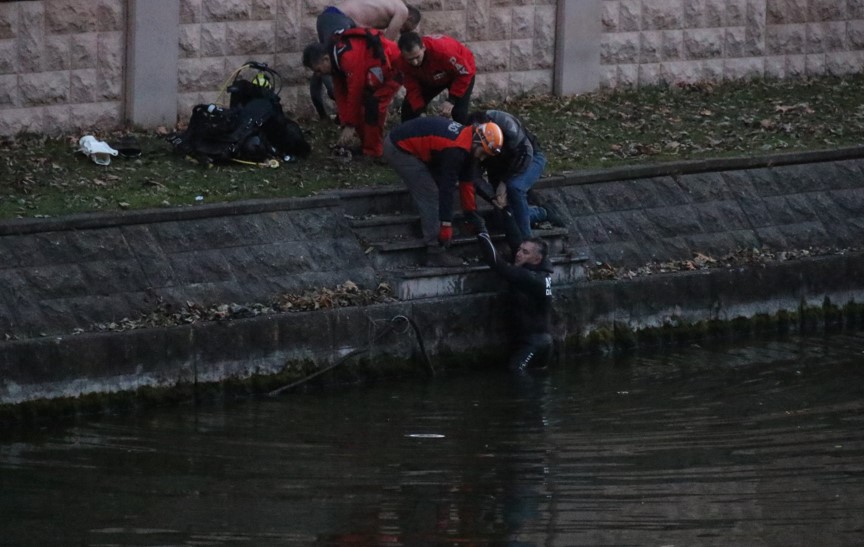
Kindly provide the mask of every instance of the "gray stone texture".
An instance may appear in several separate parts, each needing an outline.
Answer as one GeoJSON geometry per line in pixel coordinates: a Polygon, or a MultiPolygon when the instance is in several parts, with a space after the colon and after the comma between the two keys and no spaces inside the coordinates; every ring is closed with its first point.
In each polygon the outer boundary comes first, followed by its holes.
{"type": "Polygon", "coordinates": [[[746,79],[766,77],[795,78],[826,74],[841,75],[860,72],[864,66],[861,32],[861,1],[812,0],[604,0],[602,21],[603,39],[600,48],[601,63],[619,68],[602,70],[601,86],[608,87],[673,84],[703,80],[746,79]],[[632,37],[637,32],[642,36],[638,40],[632,37]],[[624,68],[632,65],[638,66],[635,70],[624,68]]]}
{"type": "Polygon", "coordinates": [[[743,245],[767,249],[855,246],[863,234],[859,223],[864,206],[860,188],[849,188],[861,180],[863,163],[860,159],[816,165],[790,165],[739,171],[713,172],[606,182],[602,184],[572,185],[550,190],[552,198],[566,214],[576,251],[588,254],[600,262],[636,266],[646,261],[688,259],[696,252],[716,256],[731,252],[743,245]]]}
{"type": "Polygon", "coordinates": [[[112,225],[92,229],[50,231],[0,237],[5,266],[0,269],[0,301],[6,304],[0,329],[12,328],[34,335],[44,332],[68,332],[97,323],[116,321],[152,308],[158,300],[181,308],[188,300],[204,306],[219,303],[265,303],[280,293],[312,287],[331,287],[349,280],[374,288],[374,276],[361,247],[339,212],[326,207],[211,218],[169,221],[148,224],[112,225]]]}
{"type": "MultiPolygon", "coordinates": [[[[348,280],[372,289],[383,272],[347,223],[345,213],[370,212],[373,200],[362,195],[355,198],[288,200],[265,207],[254,204],[230,207],[225,215],[218,206],[166,212],[137,212],[114,217],[103,215],[85,216],[85,221],[7,221],[0,224],[0,253],[5,259],[0,271],[0,332],[29,337],[66,333],[148,312],[160,301],[180,308],[190,301],[203,306],[227,303],[265,303],[283,292],[333,286],[348,280]]],[[[581,183],[567,178],[544,181],[541,192],[559,208],[568,226],[567,246],[572,252],[618,267],[637,267],[647,262],[690,259],[696,252],[718,258],[743,248],[773,249],[858,246],[864,233],[864,159],[819,162],[721,171],[662,173],[616,178],[613,171],[597,181],[581,183]]]]}

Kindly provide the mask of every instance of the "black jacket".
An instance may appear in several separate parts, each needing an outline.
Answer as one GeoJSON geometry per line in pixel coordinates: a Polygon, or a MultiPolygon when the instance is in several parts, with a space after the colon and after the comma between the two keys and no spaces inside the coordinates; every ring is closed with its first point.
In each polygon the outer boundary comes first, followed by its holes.
{"type": "Polygon", "coordinates": [[[509,283],[511,306],[511,320],[516,338],[522,338],[535,334],[544,334],[551,332],[552,292],[551,276],[553,271],[551,263],[546,258],[538,265],[515,266],[507,262],[497,252],[488,235],[482,232],[478,237],[485,261],[509,283]]]}
{"type": "Polygon", "coordinates": [[[501,128],[504,138],[503,148],[500,154],[486,159],[481,164],[486,171],[490,182],[494,186],[501,182],[505,182],[525,172],[533,161],[534,152],[539,150],[539,145],[534,135],[526,129],[520,120],[515,116],[506,112],[497,110],[486,110],[484,121],[490,121],[495,123],[501,128]]]}

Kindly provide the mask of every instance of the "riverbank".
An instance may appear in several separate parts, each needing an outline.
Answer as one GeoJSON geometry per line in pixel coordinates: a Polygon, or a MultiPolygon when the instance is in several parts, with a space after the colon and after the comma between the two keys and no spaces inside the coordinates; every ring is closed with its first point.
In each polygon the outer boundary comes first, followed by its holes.
{"type": "MultiPolygon", "coordinates": [[[[254,391],[271,389],[322,370],[353,354],[352,370],[374,375],[418,370],[421,346],[435,367],[490,366],[502,358],[505,307],[498,293],[501,284],[477,260],[473,238],[459,235],[454,250],[465,259],[463,268],[432,270],[417,268],[416,253],[423,245],[412,235],[416,220],[404,189],[389,188],[343,192],[312,198],[57,219],[7,221],[0,225],[6,266],[0,269],[5,340],[0,346],[0,401],[8,408],[49,404],[75,407],[113,394],[134,399],[139,393],[190,393],[229,382],[254,391]],[[207,308],[250,309],[250,303],[272,302],[275,297],[348,283],[363,291],[389,290],[389,299],[357,306],[319,305],[319,311],[218,315],[211,319],[117,332],[95,332],[94,325],[134,319],[161,309],[207,308]],[[419,328],[382,333],[394,318],[408,318],[419,328]]],[[[864,229],[864,165],[859,148],[823,155],[775,156],[757,166],[747,159],[725,165],[680,163],[623,172],[589,173],[543,180],[539,193],[564,212],[565,228],[540,230],[551,241],[556,261],[555,336],[562,354],[646,347],[692,339],[741,335],[754,329],[776,332],[855,327],[864,297],[862,254],[857,248],[864,229]],[[732,260],[748,249],[760,260],[732,260]]]]}
{"type": "MultiPolygon", "coordinates": [[[[213,397],[291,392],[284,387],[302,384],[303,379],[343,365],[330,376],[344,381],[381,376],[426,375],[445,370],[497,367],[506,360],[506,348],[496,333],[506,332],[506,308],[497,294],[487,293],[340,309],[276,314],[252,318],[118,332],[85,334],[8,342],[0,346],[0,359],[4,373],[0,420],[15,421],[172,402],[184,404],[213,397]]],[[[623,280],[593,282],[556,288],[555,323],[558,362],[578,363],[580,355],[654,351],[692,345],[722,344],[744,340],[859,329],[864,325],[864,285],[859,281],[864,270],[864,252],[729,269],[668,273],[623,280]]]]}
{"type": "MultiPolygon", "coordinates": [[[[548,159],[547,177],[568,176],[589,170],[603,170],[687,161],[726,160],[739,157],[760,158],[790,152],[827,151],[860,144],[864,128],[864,107],[860,91],[864,75],[821,77],[783,81],[754,81],[698,84],[591,93],[567,97],[533,96],[515,98],[504,103],[476,104],[475,108],[497,108],[519,115],[536,135],[548,159]]],[[[139,140],[143,154],[137,158],[115,157],[109,167],[100,167],[76,152],[81,133],[53,139],[37,134],[0,139],[5,158],[0,163],[0,219],[61,217],[90,212],[118,213],[149,208],[169,210],[193,208],[198,205],[311,196],[329,191],[401,185],[391,168],[333,158],[329,149],[338,137],[338,127],[328,121],[299,120],[313,149],[310,159],[270,169],[231,164],[207,170],[172,154],[165,137],[174,127],[152,132],[130,132],[139,140]]],[[[96,134],[98,138],[113,144],[128,134],[96,134]]],[[[397,114],[390,117],[390,128],[399,119],[397,114]]]]}

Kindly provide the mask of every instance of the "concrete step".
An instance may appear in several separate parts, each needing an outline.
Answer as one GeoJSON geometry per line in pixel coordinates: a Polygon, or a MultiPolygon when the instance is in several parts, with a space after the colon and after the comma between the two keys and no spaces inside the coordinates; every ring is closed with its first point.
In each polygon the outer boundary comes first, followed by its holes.
{"type": "Polygon", "coordinates": [[[418,238],[421,234],[419,215],[412,213],[397,213],[393,214],[369,214],[358,217],[347,215],[346,216],[353,231],[360,241],[367,242],[406,239],[407,238],[418,238]]]}
{"type": "MultiPolygon", "coordinates": [[[[390,238],[369,241],[363,240],[366,247],[366,252],[375,267],[380,270],[390,270],[402,268],[414,268],[423,263],[426,253],[426,247],[422,239],[415,236],[396,235],[390,238]]],[[[480,247],[475,235],[457,232],[452,240],[449,252],[469,262],[480,259],[480,247]]],[[[549,243],[551,256],[568,254],[566,243],[568,232],[565,228],[533,229],[534,235],[541,237],[549,243]]],[[[490,236],[495,243],[501,245],[501,252],[507,252],[504,233],[498,232],[492,232],[490,236]]]]}
{"type": "MultiPolygon", "coordinates": [[[[353,214],[346,212],[345,216],[358,238],[364,241],[375,241],[391,239],[399,239],[421,236],[420,217],[412,206],[403,211],[365,212],[361,214],[353,214]]],[[[477,210],[484,218],[490,230],[502,229],[490,206],[482,204],[477,210]]],[[[459,211],[454,214],[453,223],[457,230],[465,220],[464,215],[459,211]]]]}
{"type": "MultiPolygon", "coordinates": [[[[506,282],[485,264],[475,261],[461,267],[449,268],[419,268],[385,272],[385,278],[392,288],[395,296],[401,300],[413,300],[438,297],[502,291],[506,289],[506,282]]],[[[553,278],[553,294],[555,285],[564,285],[576,283],[585,279],[584,263],[588,260],[585,256],[554,256],[550,259],[554,267],[553,278]]]]}
{"type": "MultiPolygon", "coordinates": [[[[465,265],[454,268],[430,268],[422,266],[426,257],[426,247],[421,238],[420,220],[410,195],[404,187],[397,187],[370,190],[364,189],[340,191],[339,196],[348,222],[377,271],[391,284],[397,297],[404,300],[504,290],[503,280],[482,262],[476,236],[463,229],[464,217],[458,211],[454,218],[454,235],[449,252],[463,259],[465,265]]],[[[553,279],[556,284],[574,283],[585,278],[583,263],[587,260],[568,248],[568,229],[551,227],[547,224],[544,228],[535,228],[532,232],[550,244],[550,259],[555,267],[553,279]]],[[[501,253],[509,253],[503,231],[489,203],[478,201],[479,212],[485,217],[492,239],[501,253]]]]}

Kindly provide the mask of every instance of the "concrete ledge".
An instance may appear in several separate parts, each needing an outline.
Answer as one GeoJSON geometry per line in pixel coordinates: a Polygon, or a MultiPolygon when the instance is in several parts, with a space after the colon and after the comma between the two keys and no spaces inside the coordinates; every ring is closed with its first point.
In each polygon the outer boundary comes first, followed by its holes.
{"type": "MultiPolygon", "coordinates": [[[[379,325],[397,315],[411,317],[419,326],[426,348],[437,363],[469,365],[481,355],[502,351],[500,333],[505,332],[505,307],[500,295],[487,293],[326,311],[278,314],[228,322],[209,322],[186,326],[0,343],[0,405],[13,405],[30,401],[134,391],[146,387],[168,388],[206,383],[271,377],[270,385],[280,380],[275,375],[289,370],[300,375],[324,368],[355,349],[368,348],[379,325]]],[[[807,324],[807,310],[836,310],[864,302],[864,254],[830,256],[742,268],[656,275],[626,280],[579,283],[557,287],[555,335],[561,347],[584,351],[590,338],[600,331],[610,346],[652,329],[682,329],[693,325],[783,314],[794,318],[789,329],[820,328],[819,320],[807,324]]],[[[377,342],[372,353],[416,370],[416,342],[410,333],[398,333],[377,342]]]]}
{"type": "Polygon", "coordinates": [[[315,196],[302,198],[266,199],[250,200],[182,208],[150,209],[111,213],[86,213],[46,219],[17,219],[0,222],[0,235],[21,235],[57,231],[93,229],[156,223],[192,220],[226,216],[233,216],[280,211],[318,208],[339,205],[339,197],[329,197],[315,196]]]}
{"type": "MultiPolygon", "coordinates": [[[[333,190],[316,197],[248,200],[183,208],[150,209],[124,212],[75,214],[58,218],[31,218],[0,221],[0,235],[17,235],[64,230],[76,230],[151,223],[177,221],[278,211],[334,206],[365,198],[388,200],[409,198],[407,189],[400,185],[344,190],[333,190]]],[[[864,145],[820,151],[799,152],[753,157],[737,157],[660,163],[655,165],[641,165],[567,172],[561,175],[543,178],[535,185],[538,189],[674,175],[749,169],[798,164],[827,162],[864,157],[864,145]]],[[[378,215],[378,210],[373,208],[363,212],[378,215]]]]}
{"type": "Polygon", "coordinates": [[[569,185],[578,185],[664,176],[691,174],[718,171],[730,171],[771,167],[787,165],[829,162],[860,158],[864,157],[864,146],[855,146],[828,150],[796,152],[750,157],[736,157],[659,163],[654,165],[639,165],[590,170],[570,171],[557,176],[544,178],[536,184],[536,188],[551,188],[569,185]]]}

